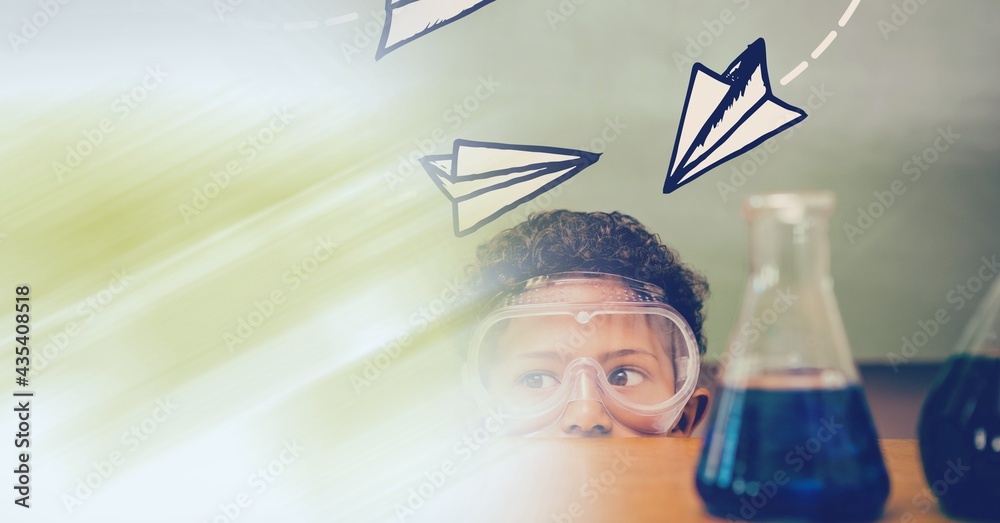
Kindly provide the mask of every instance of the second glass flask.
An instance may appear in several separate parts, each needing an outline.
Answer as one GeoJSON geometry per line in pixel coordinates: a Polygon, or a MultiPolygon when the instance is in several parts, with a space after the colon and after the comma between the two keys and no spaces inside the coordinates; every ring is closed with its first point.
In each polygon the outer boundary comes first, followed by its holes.
{"type": "Polygon", "coordinates": [[[743,208],[751,232],[750,275],[738,320],[731,333],[728,354],[721,360],[717,391],[696,476],[697,489],[709,512],[719,517],[746,520],[860,521],[878,519],[889,494],[889,483],[876,431],[851,353],[834,294],[829,265],[829,221],[835,197],[829,192],[760,194],[749,198],[743,208]]]}

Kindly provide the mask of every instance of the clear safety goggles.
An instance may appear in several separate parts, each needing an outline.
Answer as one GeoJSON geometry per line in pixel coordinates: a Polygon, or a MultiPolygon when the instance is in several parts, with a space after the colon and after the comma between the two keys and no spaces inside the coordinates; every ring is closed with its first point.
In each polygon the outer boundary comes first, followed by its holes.
{"type": "Polygon", "coordinates": [[[614,275],[590,272],[569,272],[535,278],[520,284],[514,292],[496,297],[474,333],[465,369],[466,378],[482,408],[498,408],[513,422],[509,427],[514,434],[531,435],[548,429],[562,418],[569,404],[578,401],[598,402],[616,422],[640,434],[664,434],[672,428],[696,388],[700,362],[697,342],[686,320],[667,303],[663,291],[654,285],[614,275]]]}

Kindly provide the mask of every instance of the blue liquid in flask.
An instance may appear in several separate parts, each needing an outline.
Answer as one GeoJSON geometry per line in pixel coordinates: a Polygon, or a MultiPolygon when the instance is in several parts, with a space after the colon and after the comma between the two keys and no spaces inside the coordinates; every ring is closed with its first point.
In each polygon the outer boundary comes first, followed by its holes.
{"type": "Polygon", "coordinates": [[[697,489],[711,514],[732,520],[760,521],[773,520],[846,521],[869,521],[879,518],[889,493],[889,481],[864,393],[857,384],[836,389],[782,389],[721,387],[696,476],[697,489]]]}
{"type": "Polygon", "coordinates": [[[946,363],[942,375],[930,392],[923,407],[918,429],[923,467],[927,483],[937,497],[944,512],[953,517],[966,520],[1000,521],[1000,390],[1000,358],[960,354],[951,357],[946,363]]]}
{"type": "Polygon", "coordinates": [[[710,420],[695,483],[709,513],[731,521],[871,521],[880,517],[889,493],[889,483],[876,432],[834,297],[829,264],[829,221],[834,209],[834,195],[828,192],[754,194],[743,204],[750,234],[750,272],[740,313],[730,339],[728,357],[710,420]]]}

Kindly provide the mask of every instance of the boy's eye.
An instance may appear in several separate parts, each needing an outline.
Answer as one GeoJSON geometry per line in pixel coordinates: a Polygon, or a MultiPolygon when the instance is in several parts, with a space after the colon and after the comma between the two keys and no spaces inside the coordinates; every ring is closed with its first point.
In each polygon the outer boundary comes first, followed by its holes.
{"type": "Polygon", "coordinates": [[[634,370],[624,368],[620,368],[613,371],[608,377],[609,383],[614,386],[636,386],[644,380],[642,374],[634,370]]]}
{"type": "Polygon", "coordinates": [[[525,374],[520,380],[526,387],[534,389],[544,389],[552,387],[558,384],[558,382],[554,375],[549,373],[537,372],[525,374]]]}

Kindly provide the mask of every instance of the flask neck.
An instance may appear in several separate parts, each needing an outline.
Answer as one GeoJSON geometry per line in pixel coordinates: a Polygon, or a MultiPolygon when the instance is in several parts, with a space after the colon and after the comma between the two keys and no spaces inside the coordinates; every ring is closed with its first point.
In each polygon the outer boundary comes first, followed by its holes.
{"type": "Polygon", "coordinates": [[[750,259],[751,278],[754,288],[760,290],[777,286],[801,288],[816,286],[824,287],[831,285],[828,217],[819,213],[811,213],[794,222],[785,221],[777,212],[761,212],[750,219],[751,252],[750,259]]]}
{"type": "Polygon", "coordinates": [[[979,304],[972,318],[965,328],[956,348],[956,353],[987,358],[1000,359],[1000,278],[996,278],[984,300],[979,304]]]}
{"type": "Polygon", "coordinates": [[[774,193],[750,197],[744,207],[750,234],[750,277],[738,323],[731,337],[730,354],[734,357],[725,377],[728,384],[751,384],[765,388],[781,388],[776,382],[792,388],[841,388],[857,382],[857,374],[834,295],[830,267],[829,222],[835,200],[831,193],[774,193]]]}

